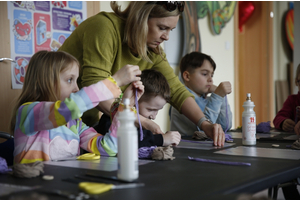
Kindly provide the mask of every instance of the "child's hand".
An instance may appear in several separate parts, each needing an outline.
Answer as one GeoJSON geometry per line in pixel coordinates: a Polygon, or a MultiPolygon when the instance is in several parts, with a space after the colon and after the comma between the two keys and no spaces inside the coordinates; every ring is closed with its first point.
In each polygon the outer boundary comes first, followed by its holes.
{"type": "Polygon", "coordinates": [[[294,130],[297,135],[300,135],[300,121],[297,121],[299,122],[295,125],[294,130]]]}
{"type": "Polygon", "coordinates": [[[116,81],[118,85],[119,86],[123,86],[135,81],[139,81],[140,79],[139,75],[141,75],[141,71],[137,65],[126,65],[124,66],[112,76],[116,81]]]}
{"type": "Polygon", "coordinates": [[[211,85],[211,86],[208,91],[208,93],[210,93],[215,92],[215,91],[217,87],[216,85],[211,85]]]}
{"type": "Polygon", "coordinates": [[[232,91],[231,87],[231,83],[228,81],[224,82],[221,82],[217,88],[216,89],[214,93],[222,97],[226,96],[226,95],[231,93],[232,91]]]}
{"type": "Polygon", "coordinates": [[[162,134],[163,138],[163,146],[167,146],[171,145],[176,146],[178,145],[181,139],[181,136],[179,132],[175,131],[168,131],[164,134],[162,134]]]}
{"type": "MultiPolygon", "coordinates": [[[[282,125],[282,127],[283,131],[290,132],[291,132],[295,129],[293,128],[297,128],[295,126],[295,122],[294,121],[290,119],[285,119],[282,125]]],[[[300,131],[298,128],[298,132],[300,131]]],[[[298,122],[297,124],[299,124],[298,122]]]]}
{"type": "Polygon", "coordinates": [[[123,95],[123,99],[127,98],[130,99],[130,105],[131,107],[135,105],[135,91],[137,88],[137,98],[139,101],[139,98],[143,95],[144,91],[144,86],[141,81],[137,81],[132,83],[131,83],[126,89],[123,95]]]}

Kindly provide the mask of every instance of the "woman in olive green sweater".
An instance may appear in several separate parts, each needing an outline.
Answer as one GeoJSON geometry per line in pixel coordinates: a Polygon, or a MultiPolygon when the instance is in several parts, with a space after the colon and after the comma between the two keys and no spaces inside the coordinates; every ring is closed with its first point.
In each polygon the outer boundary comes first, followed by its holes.
{"type": "MultiPolygon", "coordinates": [[[[179,17],[184,8],[184,2],[152,2],[138,1],[131,2],[123,12],[115,1],[110,3],[114,13],[101,12],[83,21],[67,39],[59,50],[68,52],[78,59],[81,65],[78,83],[79,88],[88,86],[106,78],[115,73],[124,66],[136,71],[137,75],[139,70],[152,69],[160,71],[167,79],[171,89],[171,99],[170,104],[197,125],[213,140],[215,145],[220,146],[224,146],[225,136],[220,124],[212,124],[205,118],[203,113],[196,103],[192,94],[188,92],[184,86],[179,80],[170,66],[160,45],[163,41],[168,40],[170,31],[176,27],[179,17]]],[[[105,114],[109,115],[109,111],[112,101],[101,102],[96,109],[86,112],[83,116],[83,121],[89,125],[95,124],[99,119],[99,110],[105,114]]],[[[143,128],[151,131],[155,134],[163,134],[159,126],[150,120],[140,116],[141,121],[143,128]]],[[[122,92],[127,87],[122,87],[122,92]]]]}

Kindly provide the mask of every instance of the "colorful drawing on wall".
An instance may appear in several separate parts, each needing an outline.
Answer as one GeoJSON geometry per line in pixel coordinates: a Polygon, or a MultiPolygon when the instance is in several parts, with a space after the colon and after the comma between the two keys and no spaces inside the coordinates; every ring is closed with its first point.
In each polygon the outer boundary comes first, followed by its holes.
{"type": "Polygon", "coordinates": [[[19,10],[17,9],[13,11],[12,22],[12,32],[14,37],[13,38],[12,43],[14,44],[14,48],[13,48],[16,53],[24,55],[24,54],[28,55],[32,55],[33,49],[32,43],[33,33],[32,17],[31,12],[23,10],[19,10]]]}
{"type": "Polygon", "coordinates": [[[27,11],[30,10],[35,11],[36,7],[35,9],[35,5],[33,1],[12,1],[12,3],[13,3],[15,7],[23,8],[27,10],[27,11]]]}
{"type": "Polygon", "coordinates": [[[42,51],[40,50],[45,50],[50,51],[51,49],[50,45],[51,39],[51,16],[48,14],[39,13],[35,13],[33,14],[34,18],[34,24],[33,22],[35,29],[34,27],[35,39],[34,44],[35,52],[42,51]]]}
{"type": "Polygon", "coordinates": [[[16,37],[16,39],[21,40],[31,40],[31,32],[32,30],[31,25],[28,21],[24,23],[22,23],[19,19],[15,19],[13,29],[13,31],[16,37]]]}
{"type": "Polygon", "coordinates": [[[68,38],[70,34],[68,34],[60,32],[54,32],[53,35],[51,43],[51,50],[53,51],[57,51],[59,49],[66,39],[67,38],[68,38]]]}
{"type": "Polygon", "coordinates": [[[290,46],[293,51],[294,47],[294,9],[290,9],[287,13],[286,15],[285,22],[285,30],[287,39],[290,46]]]}
{"type": "Polygon", "coordinates": [[[53,1],[51,2],[53,6],[58,8],[62,8],[66,7],[66,1],[53,1]]]}
{"type": "Polygon", "coordinates": [[[210,2],[206,1],[187,1],[185,6],[185,10],[182,14],[183,18],[184,30],[184,37],[185,37],[182,55],[184,55],[193,51],[201,51],[200,31],[198,25],[198,19],[204,18],[208,14],[210,17],[211,28],[212,28],[214,34],[220,34],[222,29],[231,18],[233,16],[236,5],[236,2],[232,1],[225,2],[223,1],[214,1],[210,2]]]}
{"type": "Polygon", "coordinates": [[[87,5],[86,1],[73,1],[75,2],[67,1],[7,1],[7,7],[9,23],[11,58],[16,61],[18,60],[18,64],[11,63],[11,73],[12,89],[21,89],[23,85],[23,81],[27,67],[23,67],[26,60],[29,62],[30,58],[37,52],[41,50],[53,51],[57,51],[64,41],[69,37],[72,32],[81,22],[87,18],[87,5]]]}
{"type": "Polygon", "coordinates": [[[183,46],[183,50],[182,55],[184,55],[193,51],[201,51],[201,47],[200,34],[198,24],[197,12],[196,7],[196,2],[191,1],[187,1],[185,5],[185,9],[183,13],[182,12],[184,31],[184,37],[185,37],[183,46]]]}
{"type": "Polygon", "coordinates": [[[74,31],[79,25],[83,20],[81,17],[81,15],[77,14],[73,15],[72,16],[70,19],[70,31],[74,31]]]}
{"type": "Polygon", "coordinates": [[[24,82],[25,76],[27,70],[28,64],[29,63],[27,59],[23,58],[19,58],[16,60],[16,64],[14,64],[14,78],[15,76],[16,83],[21,84],[25,83],[24,82]]]}
{"type": "Polygon", "coordinates": [[[197,1],[196,4],[198,13],[197,11],[198,18],[203,18],[207,15],[209,15],[210,23],[211,28],[214,34],[220,34],[222,29],[223,28],[224,28],[227,22],[229,22],[234,13],[236,5],[236,1],[197,1]]]}
{"type": "Polygon", "coordinates": [[[68,10],[62,9],[53,8],[52,10],[53,28],[54,30],[69,31],[74,31],[79,24],[83,21],[83,17],[81,12],[77,12],[72,10],[68,10]]]}

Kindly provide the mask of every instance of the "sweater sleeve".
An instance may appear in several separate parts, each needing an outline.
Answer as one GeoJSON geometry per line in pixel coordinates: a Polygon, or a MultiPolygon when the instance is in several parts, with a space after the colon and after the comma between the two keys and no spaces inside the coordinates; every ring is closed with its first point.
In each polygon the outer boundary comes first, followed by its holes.
{"type": "Polygon", "coordinates": [[[281,125],[284,121],[284,120],[288,119],[295,120],[295,103],[293,99],[293,95],[290,95],[286,100],[283,105],[282,109],[278,112],[273,121],[274,125],[276,129],[282,129],[281,125]]]}
{"type": "Polygon", "coordinates": [[[230,129],[232,125],[232,115],[229,104],[226,105],[225,98],[222,97],[214,93],[212,93],[210,97],[208,99],[206,106],[205,105],[204,115],[214,123],[219,123],[222,127],[223,130],[230,129]]]}
{"type": "Polygon", "coordinates": [[[118,22],[117,24],[110,16],[111,14],[103,12],[98,13],[98,14],[83,21],[66,40],[62,46],[60,47],[59,51],[65,51],[70,53],[77,58],[80,62],[80,76],[78,81],[80,89],[82,87],[88,86],[97,82],[104,79],[110,75],[113,75],[119,68],[113,67],[115,63],[116,55],[120,50],[119,46],[122,46],[121,36],[120,35],[121,31],[120,30],[124,23],[121,23],[121,19],[115,18],[118,22]]]}
{"type": "Polygon", "coordinates": [[[34,135],[37,131],[46,130],[58,127],[66,124],[71,120],[80,118],[83,113],[84,112],[96,106],[99,102],[111,99],[119,96],[121,92],[120,88],[114,83],[108,79],[89,86],[82,89],[76,93],[72,93],[68,99],[67,97],[64,101],[48,102],[31,102],[23,104],[18,110],[16,120],[16,125],[15,130],[19,129],[27,135],[34,135]]]}

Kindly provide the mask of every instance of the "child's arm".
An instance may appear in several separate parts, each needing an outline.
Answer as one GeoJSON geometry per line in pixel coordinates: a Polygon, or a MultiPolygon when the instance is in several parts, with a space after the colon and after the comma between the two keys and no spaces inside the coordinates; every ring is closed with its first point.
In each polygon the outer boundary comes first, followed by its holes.
{"type": "Polygon", "coordinates": [[[214,93],[213,92],[209,98],[208,97],[207,104],[205,106],[204,113],[205,117],[211,120],[212,123],[216,123],[217,120],[219,116],[221,109],[221,108],[224,98],[214,93]]]}
{"type": "Polygon", "coordinates": [[[295,121],[294,121],[290,119],[285,119],[282,123],[281,127],[283,131],[290,132],[292,132],[294,129],[295,125],[295,121]]]}
{"type": "Polygon", "coordinates": [[[227,101],[227,111],[226,113],[226,108],[225,95],[230,94],[231,92],[231,86],[230,82],[223,82],[219,84],[219,85],[211,95],[207,103],[204,111],[204,115],[214,123],[217,123],[221,125],[223,130],[230,129],[232,125],[232,114],[229,105],[227,101]]]}
{"type": "MultiPolygon", "coordinates": [[[[293,121],[295,120],[295,115],[294,117],[295,109],[295,104],[292,95],[290,95],[286,100],[283,105],[282,109],[277,113],[273,121],[273,123],[276,129],[280,129],[284,130],[283,127],[284,122],[288,119],[290,119],[286,123],[290,122],[290,120],[293,121]]],[[[292,126],[295,126],[295,122],[294,125],[292,126]]],[[[287,131],[286,129],[285,131],[287,131]]]]}
{"type": "Polygon", "coordinates": [[[38,131],[42,130],[46,130],[58,127],[67,124],[67,122],[71,120],[80,118],[85,111],[90,109],[96,106],[99,102],[118,97],[121,92],[120,88],[115,84],[113,79],[109,78],[87,87],[82,88],[81,90],[76,93],[72,93],[68,99],[67,97],[64,101],[48,102],[40,102],[26,103],[21,106],[18,110],[16,120],[16,125],[15,130],[20,129],[24,133],[28,135],[34,135],[38,131]]]}
{"type": "Polygon", "coordinates": [[[229,130],[231,129],[232,125],[232,114],[231,109],[227,98],[227,102],[226,100],[224,97],[223,100],[218,117],[216,121],[216,123],[220,124],[221,125],[223,130],[225,131],[226,129],[229,130]]]}

